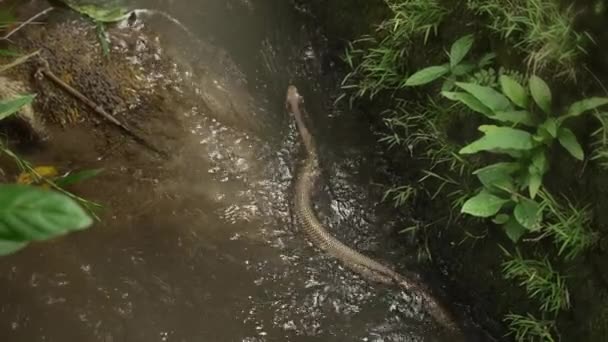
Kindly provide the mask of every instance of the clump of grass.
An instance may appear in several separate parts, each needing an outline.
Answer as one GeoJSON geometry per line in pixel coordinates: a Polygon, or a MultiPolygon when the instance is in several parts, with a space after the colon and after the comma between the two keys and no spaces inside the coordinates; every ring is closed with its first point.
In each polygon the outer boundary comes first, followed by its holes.
{"type": "Polygon", "coordinates": [[[415,38],[423,37],[425,43],[432,34],[436,34],[439,26],[448,12],[446,8],[442,6],[438,0],[385,0],[393,15],[379,25],[374,35],[367,35],[351,43],[345,53],[345,60],[352,70],[345,78],[342,85],[344,89],[352,90],[354,97],[360,98],[367,97],[372,98],[383,90],[403,87],[403,75],[407,74],[405,70],[405,60],[415,38]]]}
{"type": "Polygon", "coordinates": [[[540,195],[543,201],[543,205],[547,208],[546,213],[545,227],[543,229],[545,235],[551,237],[558,249],[558,255],[564,257],[567,261],[573,259],[589,248],[594,245],[597,239],[596,235],[588,229],[592,220],[592,214],[589,206],[580,208],[565,197],[566,205],[559,204],[549,193],[542,191],[540,195]]]}
{"type": "Polygon", "coordinates": [[[561,76],[575,77],[577,59],[586,52],[585,45],[591,40],[588,35],[576,32],[572,26],[575,14],[571,8],[561,8],[558,1],[552,0],[468,0],[469,8],[479,14],[487,17],[489,21],[488,27],[526,55],[526,61],[530,69],[535,73],[539,73],[545,69],[550,68],[561,76]]]}
{"type": "Polygon", "coordinates": [[[512,255],[511,258],[503,263],[503,273],[506,279],[518,281],[520,286],[524,287],[529,297],[539,301],[541,311],[556,314],[561,310],[570,308],[570,297],[565,278],[556,271],[547,258],[543,260],[527,259],[523,258],[521,254],[517,253],[516,255],[512,255]]]}
{"type": "Polygon", "coordinates": [[[521,342],[556,342],[553,336],[555,329],[555,322],[551,320],[546,321],[537,319],[537,318],[530,314],[526,315],[526,316],[514,314],[510,314],[505,317],[505,322],[509,325],[510,334],[514,336],[516,341],[521,342]]]}

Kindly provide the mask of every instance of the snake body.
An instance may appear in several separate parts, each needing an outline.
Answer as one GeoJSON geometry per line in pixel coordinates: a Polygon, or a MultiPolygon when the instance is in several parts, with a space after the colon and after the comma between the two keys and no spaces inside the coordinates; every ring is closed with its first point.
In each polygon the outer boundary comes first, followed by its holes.
{"type": "Polygon", "coordinates": [[[450,313],[430,293],[421,283],[413,279],[409,279],[386,266],[356,251],[340,241],[329,233],[317,217],[313,209],[312,200],[312,191],[319,174],[319,163],[314,140],[304,121],[303,99],[295,86],[290,85],[287,92],[286,104],[287,108],[294,116],[299,133],[305,148],[306,158],[297,175],[295,183],[294,213],[299,224],[317,247],[336,258],[353,271],[372,281],[385,284],[401,286],[407,291],[417,296],[421,300],[426,311],[441,325],[452,331],[457,331],[458,327],[450,313]]]}

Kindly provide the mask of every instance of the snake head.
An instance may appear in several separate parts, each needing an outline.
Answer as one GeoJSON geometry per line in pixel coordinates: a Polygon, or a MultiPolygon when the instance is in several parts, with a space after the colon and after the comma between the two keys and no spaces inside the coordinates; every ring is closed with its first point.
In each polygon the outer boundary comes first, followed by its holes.
{"type": "Polygon", "coordinates": [[[290,85],[287,90],[286,101],[286,109],[292,113],[292,114],[299,110],[299,106],[304,103],[304,98],[299,94],[298,90],[294,85],[290,85]]]}

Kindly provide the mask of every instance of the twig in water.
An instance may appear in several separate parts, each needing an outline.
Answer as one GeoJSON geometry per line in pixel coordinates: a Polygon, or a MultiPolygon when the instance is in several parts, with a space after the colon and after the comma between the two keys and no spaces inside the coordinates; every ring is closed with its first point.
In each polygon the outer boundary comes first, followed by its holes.
{"type": "Polygon", "coordinates": [[[120,128],[145,147],[157,153],[163,157],[168,157],[167,153],[159,149],[147,140],[135,132],[130,128],[116,119],[115,117],[108,113],[100,106],[66,83],[54,74],[50,69],[49,62],[42,58],[39,58],[41,62],[41,67],[37,70],[37,75],[44,75],[62,89],[88,106],[96,113],[120,128]]]}
{"type": "Polygon", "coordinates": [[[10,69],[26,62],[31,58],[38,55],[40,52],[40,50],[38,50],[34,52],[24,56],[22,56],[18,58],[12,62],[8,64],[0,66],[0,73],[10,69]]]}
{"type": "Polygon", "coordinates": [[[0,37],[0,40],[7,40],[14,34],[20,30],[27,25],[31,23],[41,16],[45,15],[54,9],[54,7],[50,7],[40,12],[28,19],[12,30],[2,37],[0,37]]]}

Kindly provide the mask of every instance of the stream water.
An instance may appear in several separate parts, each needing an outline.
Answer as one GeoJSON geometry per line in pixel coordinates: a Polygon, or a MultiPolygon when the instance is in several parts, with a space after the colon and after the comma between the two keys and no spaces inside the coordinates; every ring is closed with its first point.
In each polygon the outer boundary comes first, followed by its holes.
{"type": "MultiPolygon", "coordinates": [[[[173,112],[187,122],[178,149],[171,151],[171,157],[153,166],[134,156],[107,156],[90,147],[96,143],[84,132],[65,132],[52,138],[52,148],[31,155],[32,159],[54,163],[106,168],[104,174],[79,188],[81,193],[105,205],[102,221],[90,230],[44,244],[34,245],[17,254],[0,260],[0,341],[14,342],[55,341],[101,342],[205,341],[447,341],[451,336],[442,336],[422,308],[412,304],[410,293],[364,281],[312,247],[292,219],[290,204],[292,179],[300,156],[297,135],[283,105],[287,85],[292,81],[301,89],[315,124],[313,131],[320,143],[325,183],[319,188],[318,211],[333,233],[356,248],[400,269],[415,262],[388,234],[398,225],[391,210],[377,203],[383,190],[371,181],[383,167],[373,151],[374,139],[364,121],[328,106],[339,92],[326,90],[324,80],[332,79],[331,62],[326,62],[300,19],[304,14],[291,1],[267,0],[140,0],[135,7],[163,10],[180,20],[192,33],[176,31],[172,39],[162,41],[165,50],[184,55],[185,64],[205,64],[210,76],[204,83],[245,107],[246,118],[175,104],[173,112]]],[[[155,15],[139,17],[138,24],[160,31],[172,25],[168,20],[155,15]]]]}

